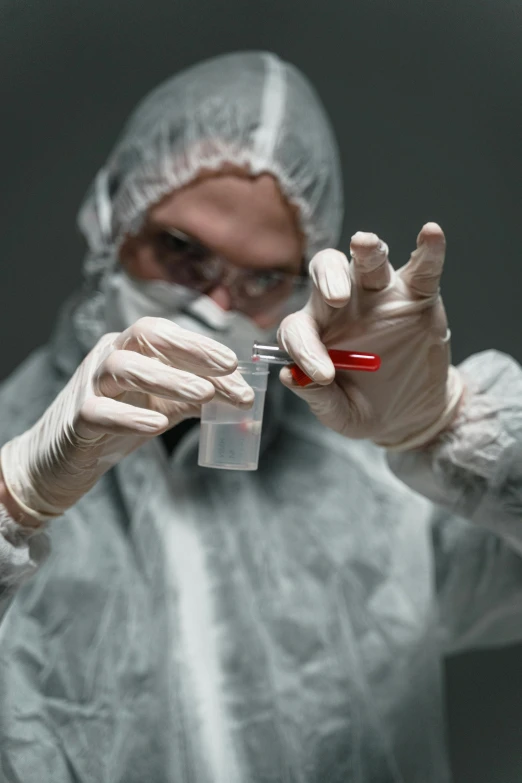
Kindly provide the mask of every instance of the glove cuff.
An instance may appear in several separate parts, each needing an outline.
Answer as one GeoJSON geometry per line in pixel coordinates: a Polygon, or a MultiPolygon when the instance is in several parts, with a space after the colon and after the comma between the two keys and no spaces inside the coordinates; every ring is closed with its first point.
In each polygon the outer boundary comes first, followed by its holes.
{"type": "Polygon", "coordinates": [[[399,443],[395,444],[378,443],[376,444],[392,452],[404,452],[421,448],[434,440],[439,435],[451,425],[455,418],[459,409],[465,387],[464,382],[460,373],[454,366],[450,366],[448,371],[446,404],[444,409],[436,421],[423,431],[412,436],[399,443]]]}
{"type": "Polygon", "coordinates": [[[13,500],[25,515],[39,523],[36,527],[40,528],[47,522],[61,515],[61,511],[57,509],[53,509],[37,510],[26,503],[22,498],[22,496],[27,498],[33,507],[39,505],[40,498],[36,492],[31,489],[26,491],[22,483],[16,476],[17,456],[17,441],[24,436],[19,436],[4,445],[0,451],[0,470],[3,480],[8,491],[13,500]]]}

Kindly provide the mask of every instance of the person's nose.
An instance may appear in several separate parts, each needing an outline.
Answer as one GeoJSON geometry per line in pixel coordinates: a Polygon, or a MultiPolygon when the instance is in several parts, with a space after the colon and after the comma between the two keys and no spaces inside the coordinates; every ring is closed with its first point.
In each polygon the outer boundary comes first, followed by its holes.
{"type": "Polygon", "coordinates": [[[232,299],[228,288],[226,285],[220,284],[213,289],[208,295],[222,310],[226,311],[230,311],[232,308],[232,299]]]}

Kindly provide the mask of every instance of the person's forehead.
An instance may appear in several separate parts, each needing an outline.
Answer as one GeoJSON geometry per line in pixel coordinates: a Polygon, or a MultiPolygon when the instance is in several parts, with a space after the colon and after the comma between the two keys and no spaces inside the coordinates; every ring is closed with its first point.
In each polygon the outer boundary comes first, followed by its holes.
{"type": "Polygon", "coordinates": [[[291,262],[295,258],[302,258],[305,241],[300,231],[297,212],[284,197],[275,178],[268,174],[252,177],[246,172],[231,167],[214,173],[204,173],[188,185],[170,194],[149,210],[148,222],[159,226],[176,228],[195,238],[216,252],[226,255],[228,259],[239,264],[248,263],[266,265],[291,262]]]}

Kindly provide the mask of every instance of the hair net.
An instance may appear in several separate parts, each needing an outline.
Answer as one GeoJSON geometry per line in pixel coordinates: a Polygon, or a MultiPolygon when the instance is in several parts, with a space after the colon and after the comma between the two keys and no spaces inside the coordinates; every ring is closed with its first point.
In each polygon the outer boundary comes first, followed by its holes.
{"type": "Polygon", "coordinates": [[[270,173],[277,179],[286,198],[297,206],[309,258],[320,249],[338,243],[342,219],[342,186],[337,146],[326,114],[314,90],[297,69],[269,53],[249,52],[228,54],[197,64],[163,83],[141,102],[130,118],[115,148],[90,189],[79,214],[79,226],[90,247],[84,270],[92,286],[116,260],[115,248],[126,234],[138,231],[147,209],[167,194],[191,182],[202,169],[217,170],[226,162],[245,167],[253,174],[270,173]]]}

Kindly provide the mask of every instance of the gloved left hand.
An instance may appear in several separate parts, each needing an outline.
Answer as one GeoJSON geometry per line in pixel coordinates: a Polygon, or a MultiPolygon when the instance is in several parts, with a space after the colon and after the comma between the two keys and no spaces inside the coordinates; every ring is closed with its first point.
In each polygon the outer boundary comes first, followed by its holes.
{"type": "Polygon", "coordinates": [[[324,425],[350,438],[371,440],[389,449],[404,450],[419,448],[432,441],[455,420],[463,394],[463,382],[458,370],[450,364],[450,334],[439,290],[439,286],[445,255],[445,238],[441,228],[435,223],[427,223],[417,237],[417,248],[403,267],[395,271],[389,263],[387,245],[374,234],[359,232],[351,239],[351,263],[337,250],[320,251],[311,262],[310,271],[314,286],[309,300],[303,309],[287,317],[281,324],[278,337],[281,345],[314,382],[303,389],[295,383],[288,368],[281,371],[281,381],[308,403],[312,411],[324,425]],[[379,354],[383,363],[377,372],[335,372],[326,348],[334,348],[379,354]]]}

